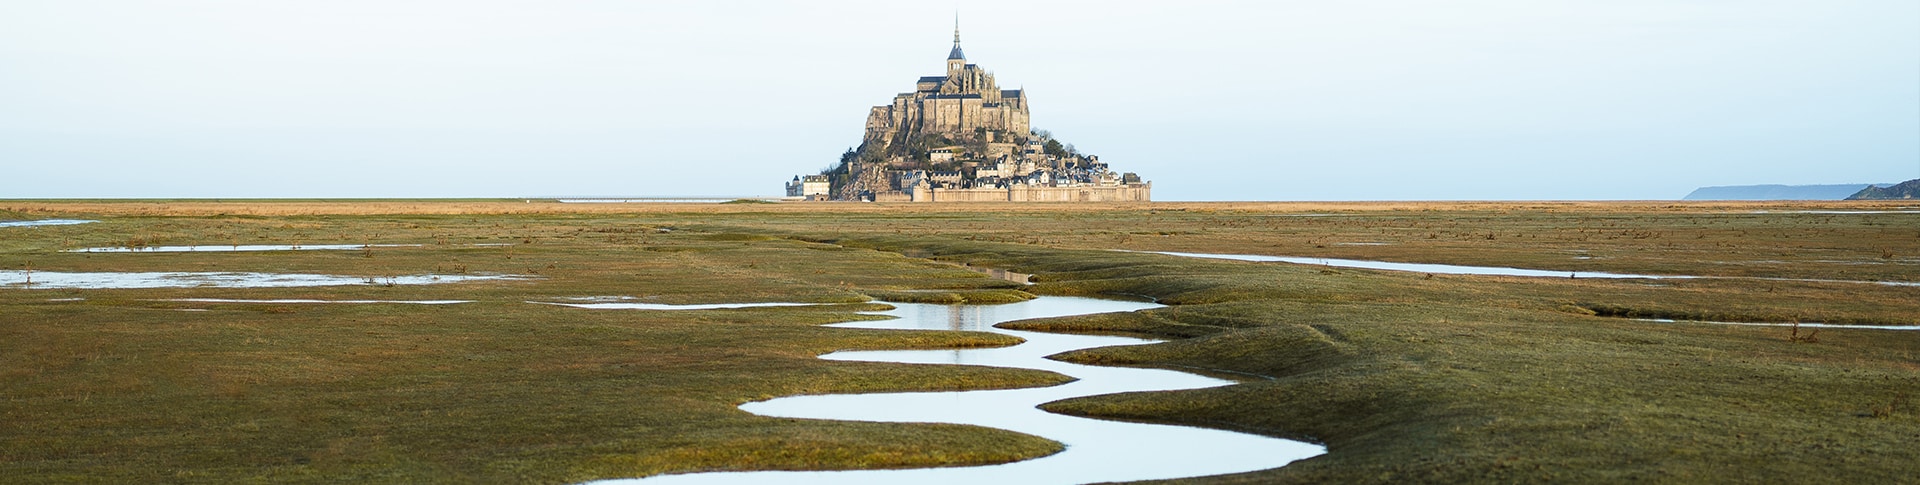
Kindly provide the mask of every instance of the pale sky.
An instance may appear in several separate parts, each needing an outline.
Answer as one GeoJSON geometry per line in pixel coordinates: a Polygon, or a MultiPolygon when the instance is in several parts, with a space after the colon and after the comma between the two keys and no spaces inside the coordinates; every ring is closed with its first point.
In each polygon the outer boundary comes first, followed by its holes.
{"type": "Polygon", "coordinates": [[[1909,0],[1278,1],[1088,2],[1011,1],[911,2],[331,0],[225,1],[0,0],[0,198],[133,197],[779,196],[784,180],[824,168],[860,139],[867,110],[910,88],[917,76],[942,74],[957,4],[967,59],[995,72],[1003,88],[1028,88],[1034,125],[1153,182],[1155,200],[1674,199],[1704,185],[1896,182],[1920,177],[1920,2],[1909,0]]]}

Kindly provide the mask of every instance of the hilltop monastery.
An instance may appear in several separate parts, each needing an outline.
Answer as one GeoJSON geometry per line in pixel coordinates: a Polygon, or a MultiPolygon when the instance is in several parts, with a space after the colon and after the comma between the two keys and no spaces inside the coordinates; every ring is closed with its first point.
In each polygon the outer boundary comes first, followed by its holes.
{"type": "Polygon", "coordinates": [[[1116,173],[1093,155],[1082,154],[1043,131],[1031,129],[1028,98],[1024,89],[1005,90],[998,87],[994,74],[966,61],[956,26],[953,46],[946,61],[946,75],[919,77],[913,91],[895,95],[890,103],[870,109],[861,146],[844,154],[838,164],[821,174],[797,176],[787,184],[787,196],[818,200],[927,201],[1149,201],[1151,185],[1132,173],[1116,173]]]}

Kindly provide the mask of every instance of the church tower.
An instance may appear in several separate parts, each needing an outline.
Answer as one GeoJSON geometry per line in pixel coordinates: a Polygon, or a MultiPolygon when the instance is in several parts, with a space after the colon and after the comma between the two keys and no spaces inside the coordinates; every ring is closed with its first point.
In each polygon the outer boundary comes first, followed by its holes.
{"type": "Polygon", "coordinates": [[[954,42],[947,61],[947,75],[950,77],[956,76],[962,69],[966,63],[960,44],[960,38],[958,18],[956,15],[954,34],[954,42]]]}

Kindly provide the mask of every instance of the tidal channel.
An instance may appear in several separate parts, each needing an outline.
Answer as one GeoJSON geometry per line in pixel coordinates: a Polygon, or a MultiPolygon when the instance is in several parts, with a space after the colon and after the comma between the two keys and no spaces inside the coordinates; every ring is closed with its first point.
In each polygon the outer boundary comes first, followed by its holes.
{"type": "Polygon", "coordinates": [[[1061,399],[1114,393],[1195,389],[1228,385],[1234,382],[1172,370],[1090,366],[1050,360],[1046,356],[1085,348],[1156,343],[1160,341],[1125,337],[1059,334],[998,329],[992,325],[1014,320],[1137,310],[1158,307],[1153,303],[1043,296],[1027,302],[995,305],[949,305],[889,303],[897,308],[881,313],[898,319],[833,324],[841,328],[908,330],[957,330],[990,332],[1022,337],[1026,342],[1010,347],[983,349],[833,352],[819,357],[830,360],[922,364],[975,365],[1046,370],[1077,378],[1071,383],[1048,387],[1004,390],[793,396],[745,404],[740,409],[759,415],[773,417],[915,423],[961,423],[1005,429],[1057,440],[1067,446],[1064,452],[1031,460],[987,466],[883,470],[714,472],[592,482],[597,484],[870,483],[1064,484],[1191,477],[1270,469],[1326,452],[1324,447],[1308,443],[1223,430],[1090,419],[1047,413],[1036,406],[1061,399]]]}
{"type": "Polygon", "coordinates": [[[1661,275],[1549,270],[1421,263],[1408,263],[1329,258],[1237,254],[1225,254],[1119,250],[1123,252],[1138,252],[1195,258],[1220,259],[1254,262],[1280,262],[1296,264],[1437,274],[1534,277],[1618,279],[1729,279],[1795,282],[1878,284],[1889,286],[1920,286],[1920,282],[1902,281],[1872,281],[1732,276],[1661,275]]]}

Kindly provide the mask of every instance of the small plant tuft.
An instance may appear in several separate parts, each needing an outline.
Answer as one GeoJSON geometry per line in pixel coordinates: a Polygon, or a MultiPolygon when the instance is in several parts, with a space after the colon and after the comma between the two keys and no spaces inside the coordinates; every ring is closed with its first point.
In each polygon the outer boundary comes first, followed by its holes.
{"type": "Polygon", "coordinates": [[[1908,407],[1908,396],[1905,392],[1896,395],[1888,404],[1872,407],[1871,412],[1872,416],[1876,418],[1887,418],[1904,408],[1908,407]]]}
{"type": "Polygon", "coordinates": [[[1814,329],[1809,333],[1804,336],[1800,334],[1800,326],[1799,322],[1795,322],[1790,328],[1790,333],[1786,341],[1797,343],[1819,343],[1818,335],[1819,329],[1814,329]]]}

